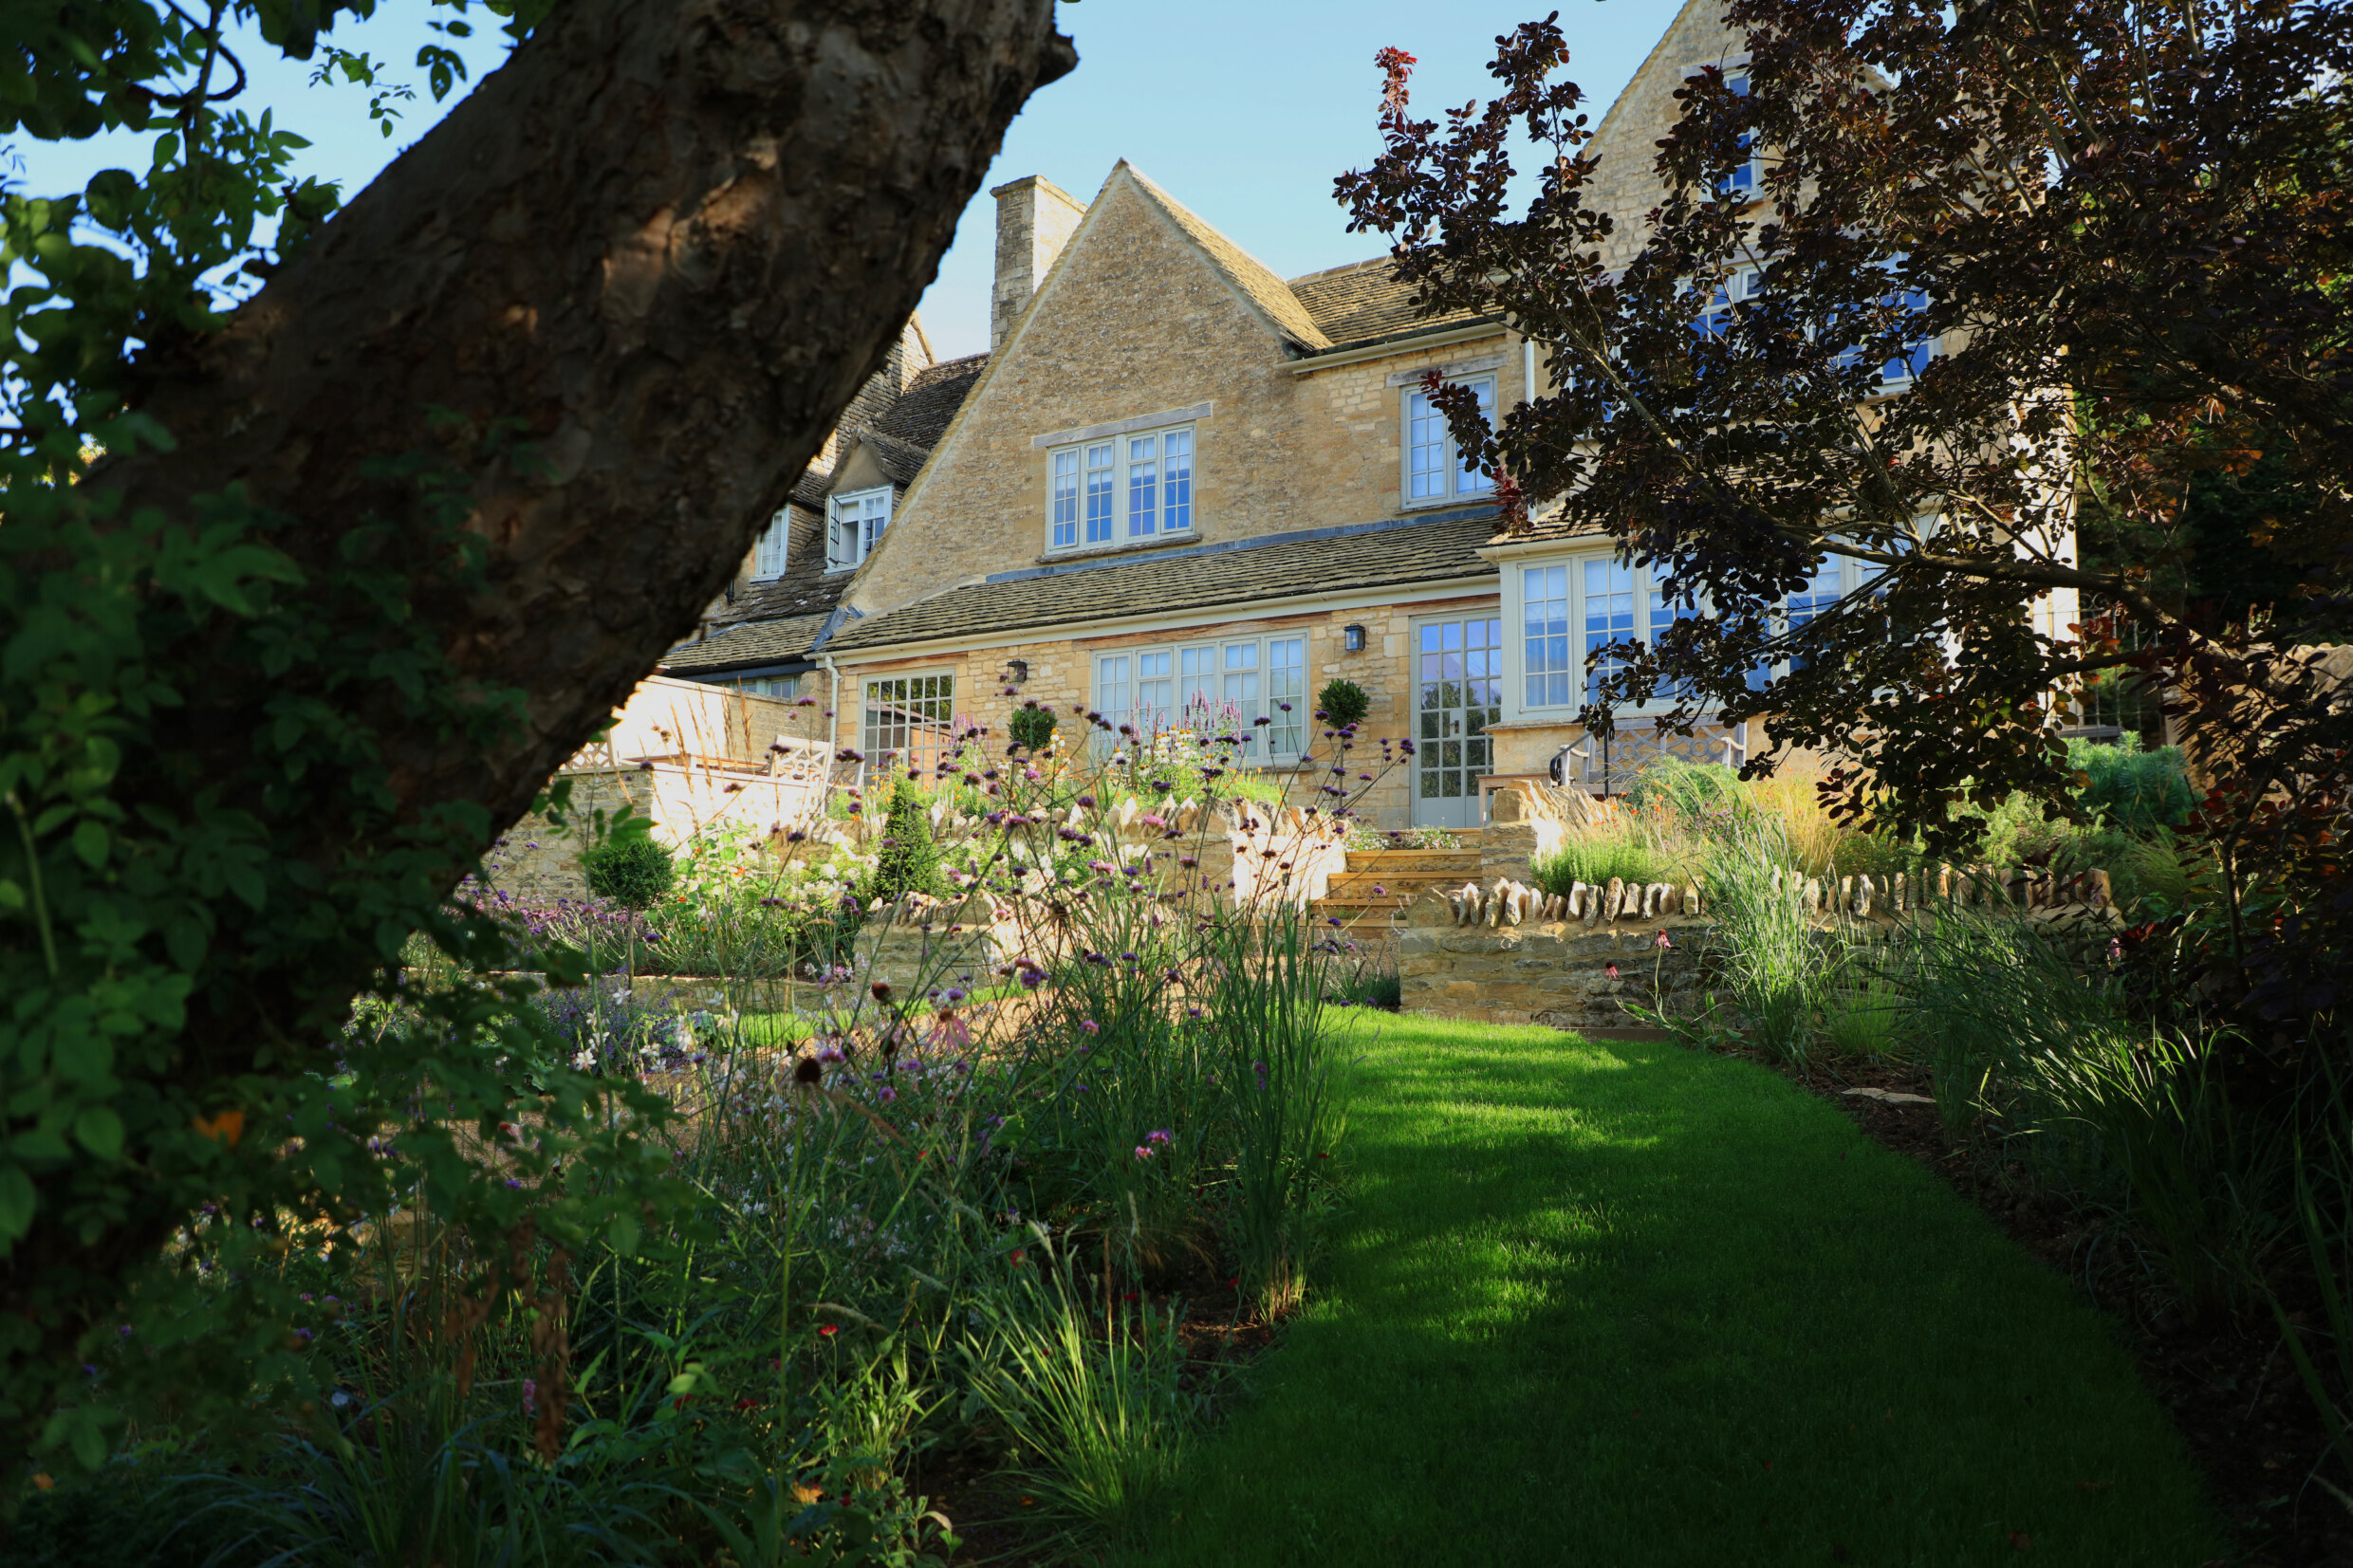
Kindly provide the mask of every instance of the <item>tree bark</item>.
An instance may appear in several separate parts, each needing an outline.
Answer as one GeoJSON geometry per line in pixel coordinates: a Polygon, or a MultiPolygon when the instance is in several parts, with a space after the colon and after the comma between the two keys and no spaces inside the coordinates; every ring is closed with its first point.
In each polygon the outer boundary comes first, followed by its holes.
{"type": "Polygon", "coordinates": [[[390,735],[384,766],[406,816],[466,800],[510,824],[718,592],[911,313],[1015,112],[1077,60],[1047,0],[572,0],[297,253],[221,332],[154,366],[139,404],[176,437],[176,450],[105,464],[90,482],[176,515],[193,496],[241,483],[256,503],[311,523],[290,545],[298,560],[324,561],[352,521],[411,508],[413,486],[369,475],[368,459],[418,451],[463,461],[473,474],[470,526],[487,542],[490,594],[434,608],[437,633],[462,673],[528,694],[528,726],[491,753],[430,733],[390,735]],[[477,440],[503,419],[535,446],[547,469],[480,458],[477,440]]]}

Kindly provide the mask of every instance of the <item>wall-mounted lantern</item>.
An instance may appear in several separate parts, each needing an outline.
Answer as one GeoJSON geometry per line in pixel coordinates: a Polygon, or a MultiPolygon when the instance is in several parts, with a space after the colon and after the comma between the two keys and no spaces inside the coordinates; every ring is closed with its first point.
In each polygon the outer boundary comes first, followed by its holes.
{"type": "Polygon", "coordinates": [[[1366,645],[1366,628],[1360,624],[1348,624],[1343,629],[1343,647],[1346,652],[1355,653],[1363,651],[1366,645]]]}
{"type": "Polygon", "coordinates": [[[1028,676],[1028,666],[1027,660],[1016,658],[1008,661],[1005,667],[1011,672],[1013,684],[1017,686],[1025,685],[1028,676]]]}

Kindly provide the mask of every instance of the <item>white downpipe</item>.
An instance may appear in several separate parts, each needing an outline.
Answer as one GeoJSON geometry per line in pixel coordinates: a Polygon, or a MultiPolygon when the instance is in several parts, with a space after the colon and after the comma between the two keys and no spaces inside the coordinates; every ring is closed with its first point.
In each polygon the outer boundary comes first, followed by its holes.
{"type": "MultiPolygon", "coordinates": [[[[818,661],[830,676],[830,692],[827,709],[834,716],[828,721],[834,752],[837,756],[841,746],[839,741],[842,679],[842,673],[829,653],[820,653],[818,661]]],[[[859,766],[858,779],[860,786],[863,787],[865,765],[862,760],[859,766]]]]}

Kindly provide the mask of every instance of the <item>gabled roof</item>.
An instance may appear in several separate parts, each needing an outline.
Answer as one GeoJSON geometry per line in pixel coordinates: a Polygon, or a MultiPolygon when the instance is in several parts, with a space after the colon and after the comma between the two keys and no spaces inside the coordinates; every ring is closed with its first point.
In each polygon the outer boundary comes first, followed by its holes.
{"type": "Polygon", "coordinates": [[[912,482],[930,453],[931,447],[899,439],[870,428],[854,437],[854,445],[872,452],[894,486],[903,488],[912,482]]]}
{"type": "Polygon", "coordinates": [[[1250,603],[1494,575],[1494,569],[1475,554],[1494,531],[1494,511],[1483,508],[1424,519],[1180,550],[1139,560],[1019,573],[942,593],[838,629],[825,645],[829,652],[954,639],[1190,609],[1237,608],[1250,603]]]}
{"type": "Polygon", "coordinates": [[[872,424],[874,430],[926,450],[936,446],[987,364],[990,356],[985,352],[928,366],[917,374],[888,411],[872,424]]]}
{"type": "Polygon", "coordinates": [[[1198,248],[1219,273],[1287,338],[1310,352],[1332,348],[1333,341],[1282,279],[1123,160],[1115,171],[1124,170],[1143,194],[1198,248]]]}
{"type": "Polygon", "coordinates": [[[1398,278],[1391,258],[1382,256],[1290,279],[1287,287],[1321,326],[1334,348],[1342,349],[1425,332],[1440,331],[1491,318],[1466,308],[1426,317],[1415,310],[1413,286],[1398,278]]]}

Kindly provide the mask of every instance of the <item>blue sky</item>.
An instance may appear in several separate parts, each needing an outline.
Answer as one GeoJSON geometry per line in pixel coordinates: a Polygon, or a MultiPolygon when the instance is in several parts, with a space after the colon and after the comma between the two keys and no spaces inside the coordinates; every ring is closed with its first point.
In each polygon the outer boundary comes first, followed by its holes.
{"type": "MultiPolygon", "coordinates": [[[[1426,115],[1486,94],[1493,36],[1550,9],[1549,0],[1198,0],[1183,9],[1117,0],[1064,0],[1060,25],[1078,42],[1080,67],[1034,97],[1017,120],[920,307],[929,337],[942,358],[986,349],[994,213],[987,187],[1035,173],[1088,201],[1118,158],[1124,157],[1285,277],[1380,253],[1379,237],[1349,233],[1329,192],[1334,175],[1377,155],[1375,50],[1393,44],[1417,56],[1416,108],[1426,115]]],[[[379,136],[360,88],[309,86],[309,66],[243,51],[254,81],[242,101],[313,139],[296,172],[343,181],[348,197],[439,115],[412,62],[432,20],[454,13],[412,0],[388,0],[371,23],[337,27],[332,42],[400,63],[395,76],[417,88],[393,138],[379,136]]],[[[1627,81],[1678,8],[1665,0],[1563,0],[1562,24],[1573,52],[1568,74],[1593,97],[1595,118],[1627,81]]],[[[2,171],[9,184],[39,194],[77,190],[101,167],[144,165],[146,150],[123,138],[64,145],[18,142],[2,171]]],[[[480,74],[504,55],[493,21],[474,11],[481,34],[459,46],[480,74]]]]}

